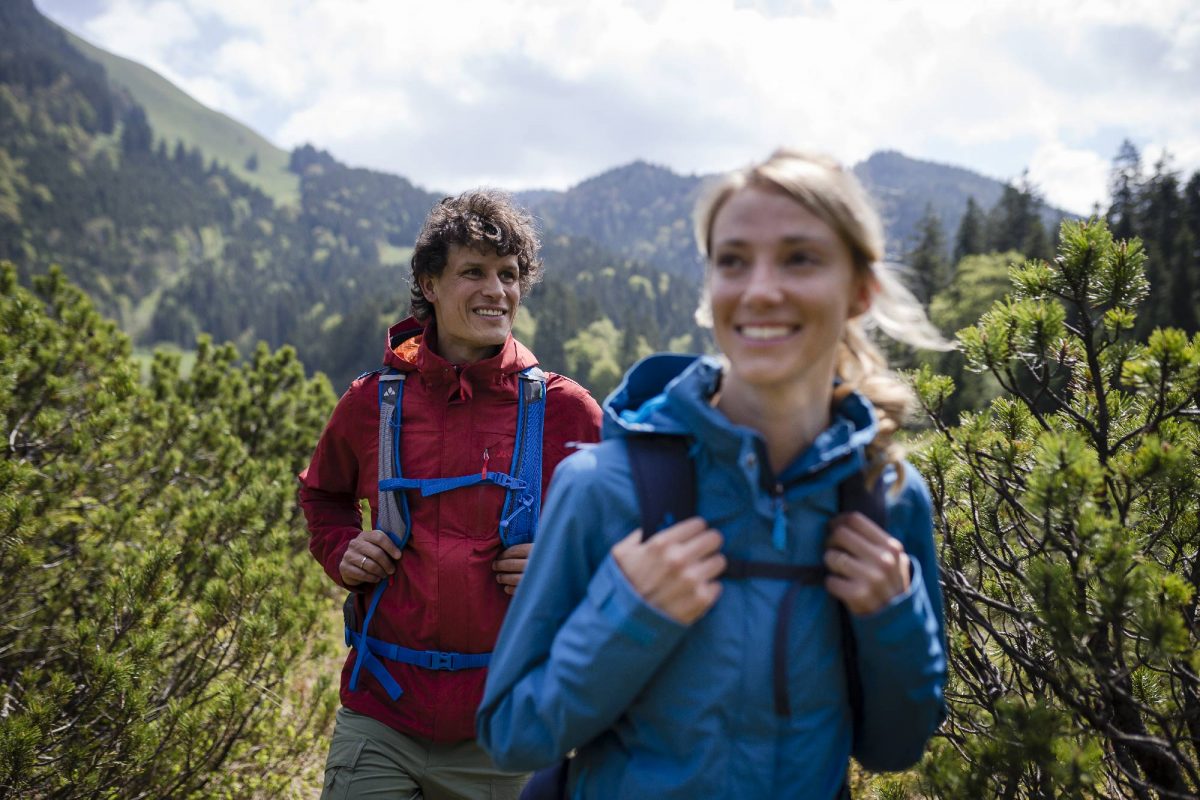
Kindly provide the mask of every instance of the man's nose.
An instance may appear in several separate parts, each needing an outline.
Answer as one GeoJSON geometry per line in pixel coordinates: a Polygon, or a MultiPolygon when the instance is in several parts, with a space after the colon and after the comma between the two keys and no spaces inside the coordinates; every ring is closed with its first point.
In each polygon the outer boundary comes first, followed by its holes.
{"type": "Polygon", "coordinates": [[[494,297],[498,298],[503,296],[503,284],[498,273],[488,273],[485,277],[482,288],[484,293],[489,297],[494,297]]]}

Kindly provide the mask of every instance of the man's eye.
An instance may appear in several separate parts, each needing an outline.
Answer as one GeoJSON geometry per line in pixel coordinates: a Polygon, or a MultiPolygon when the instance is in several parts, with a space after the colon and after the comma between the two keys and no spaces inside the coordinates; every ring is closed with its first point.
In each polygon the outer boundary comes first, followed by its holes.
{"type": "Polygon", "coordinates": [[[500,276],[502,281],[506,283],[512,283],[517,281],[518,277],[517,273],[510,271],[503,271],[500,276]]]}

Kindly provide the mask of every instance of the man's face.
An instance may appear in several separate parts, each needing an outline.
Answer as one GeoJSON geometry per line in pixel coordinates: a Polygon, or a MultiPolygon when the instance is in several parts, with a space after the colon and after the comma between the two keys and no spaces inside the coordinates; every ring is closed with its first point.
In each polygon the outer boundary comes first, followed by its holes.
{"type": "Polygon", "coordinates": [[[469,363],[491,357],[507,339],[520,303],[519,264],[516,255],[498,256],[494,250],[450,245],[446,265],[440,276],[421,278],[422,293],[433,307],[437,323],[439,355],[452,363],[469,363]]]}

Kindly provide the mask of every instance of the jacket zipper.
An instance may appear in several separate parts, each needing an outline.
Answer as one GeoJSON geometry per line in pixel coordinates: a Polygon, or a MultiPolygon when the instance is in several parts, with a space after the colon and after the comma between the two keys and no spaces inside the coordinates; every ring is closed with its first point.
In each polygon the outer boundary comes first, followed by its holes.
{"type": "Polygon", "coordinates": [[[786,552],[787,537],[786,505],[784,499],[784,489],[781,483],[776,483],[772,494],[774,517],[772,532],[772,543],[775,549],[780,552],[786,552]]]}

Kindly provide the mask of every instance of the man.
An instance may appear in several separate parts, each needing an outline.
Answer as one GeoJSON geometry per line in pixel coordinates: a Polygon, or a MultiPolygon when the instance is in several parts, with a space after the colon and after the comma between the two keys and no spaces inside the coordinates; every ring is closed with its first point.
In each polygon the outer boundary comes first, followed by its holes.
{"type": "Polygon", "coordinates": [[[347,638],[352,648],[342,672],[341,702],[327,764],[323,798],[516,798],[526,776],[499,771],[474,740],[474,716],[482,695],[489,652],[529,556],[539,502],[554,469],[576,442],[594,442],[599,437],[600,409],[586,391],[565,377],[536,370],[536,357],[510,334],[521,299],[541,276],[537,239],[530,218],[499,191],[475,191],[441,201],[427,217],[411,259],[413,317],[390,328],[383,370],[356,379],[339,402],[301,479],[300,500],[310,529],[310,550],[334,581],[352,593],[347,605],[347,638]],[[358,500],[369,499],[374,529],[363,532],[358,500]],[[540,460],[520,458],[536,445],[540,425],[540,460]]]}

